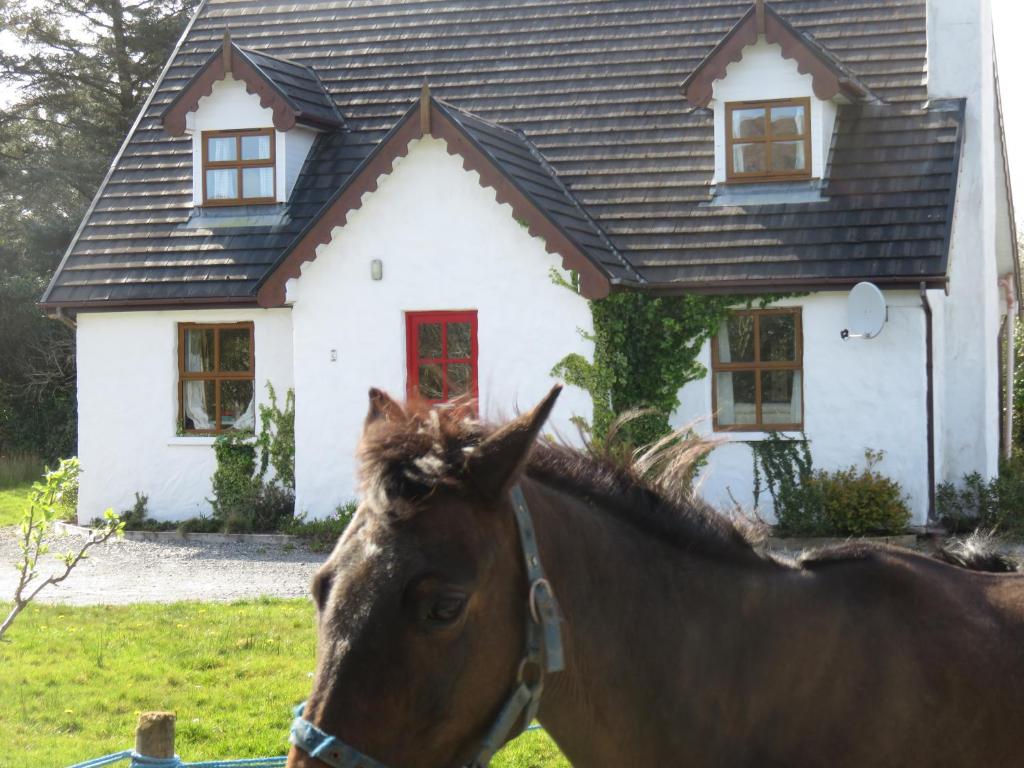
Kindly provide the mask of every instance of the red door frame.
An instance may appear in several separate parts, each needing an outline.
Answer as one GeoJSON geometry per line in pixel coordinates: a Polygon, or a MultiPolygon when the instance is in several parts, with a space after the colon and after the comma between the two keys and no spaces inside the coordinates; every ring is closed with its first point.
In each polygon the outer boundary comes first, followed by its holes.
{"type": "MultiPolygon", "coordinates": [[[[423,400],[419,388],[419,362],[429,362],[440,363],[442,367],[442,393],[447,396],[447,364],[455,362],[469,363],[471,368],[470,395],[475,400],[479,398],[478,385],[478,326],[476,310],[459,310],[455,311],[426,311],[406,312],[407,370],[407,395],[410,400],[423,400]],[[443,327],[442,336],[442,358],[420,358],[418,354],[418,337],[416,331],[420,324],[441,323],[443,327]],[[447,344],[448,340],[447,323],[470,323],[471,358],[460,358],[448,359],[447,354],[447,344]]],[[[445,403],[447,399],[426,401],[432,403],[445,403]]]]}

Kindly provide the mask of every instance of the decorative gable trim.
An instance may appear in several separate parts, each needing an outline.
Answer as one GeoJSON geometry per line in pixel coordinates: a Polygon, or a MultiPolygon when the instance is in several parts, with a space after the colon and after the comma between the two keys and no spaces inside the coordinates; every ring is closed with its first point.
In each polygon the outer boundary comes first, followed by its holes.
{"type": "Polygon", "coordinates": [[[603,268],[524,191],[448,112],[448,107],[432,97],[425,85],[420,98],[404,115],[297,239],[257,286],[257,300],[261,307],[284,306],[287,280],[300,277],[302,264],[316,260],[318,247],[331,242],[333,229],[345,225],[350,212],[361,207],[363,195],[376,190],[380,178],[390,173],[396,160],[407,155],[412,141],[427,135],[445,140],[449,154],[461,157],[465,170],[478,172],[482,185],[495,189],[497,202],[511,205],[515,217],[525,225],[530,235],[544,240],[548,252],[560,255],[565,269],[579,273],[581,294],[588,299],[602,299],[610,293],[611,280],[603,268]]]}
{"type": "Polygon", "coordinates": [[[827,50],[791,25],[766,2],[757,0],[737,23],[684,81],[682,91],[687,100],[696,107],[707,107],[712,98],[714,82],[725,77],[728,65],[742,60],[744,48],[756,44],[762,34],[769,43],[780,45],[784,58],[796,60],[799,73],[812,75],[814,93],[820,100],[829,100],[840,94],[854,101],[871,98],[870,91],[853,75],[844,68],[827,50]]]}
{"type": "MultiPolygon", "coordinates": [[[[245,83],[247,92],[259,96],[261,106],[272,109],[274,127],[280,131],[288,131],[299,122],[319,127],[339,127],[344,125],[344,120],[333,105],[322,113],[312,114],[304,110],[262,69],[256,64],[249,52],[233,43],[229,32],[225,31],[223,43],[209,58],[172,101],[161,115],[163,127],[172,137],[185,134],[187,114],[198,109],[200,100],[212,94],[214,83],[225,79],[229,74],[245,83]]],[[[303,67],[321,88],[315,73],[303,67]]],[[[330,96],[323,91],[324,103],[330,103],[330,96]]]]}

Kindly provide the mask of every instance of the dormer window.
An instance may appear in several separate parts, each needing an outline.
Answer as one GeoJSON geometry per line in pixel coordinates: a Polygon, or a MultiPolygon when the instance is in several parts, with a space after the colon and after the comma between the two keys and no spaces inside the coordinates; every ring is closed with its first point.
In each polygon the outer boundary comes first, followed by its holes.
{"type": "Polygon", "coordinates": [[[811,145],[810,100],[806,98],[752,102],[734,102],[725,104],[727,181],[762,181],[811,178],[811,145]]]}
{"type": "Polygon", "coordinates": [[[225,30],[223,44],[213,52],[171,100],[160,117],[164,127],[171,136],[191,135],[192,145],[193,204],[196,218],[205,218],[205,227],[217,219],[237,226],[235,213],[229,210],[206,218],[201,208],[258,205],[264,207],[243,214],[250,224],[255,216],[273,217],[281,215],[281,207],[289,198],[319,133],[344,128],[344,120],[316,72],[307,65],[236,45],[225,30]],[[267,204],[276,204],[274,209],[267,209],[267,204]]]}
{"type": "Polygon", "coordinates": [[[202,133],[203,151],[203,205],[229,205],[271,203],[275,202],[275,133],[273,128],[243,131],[206,131],[202,133]]]}

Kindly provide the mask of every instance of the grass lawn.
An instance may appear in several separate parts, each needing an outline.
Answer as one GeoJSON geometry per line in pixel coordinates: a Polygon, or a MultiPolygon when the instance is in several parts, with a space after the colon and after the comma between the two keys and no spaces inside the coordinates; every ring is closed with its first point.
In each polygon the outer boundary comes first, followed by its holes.
{"type": "Polygon", "coordinates": [[[0,527],[19,524],[21,519],[27,504],[27,496],[32,484],[24,484],[5,489],[0,491],[0,527]]]}
{"type": "MultiPolygon", "coordinates": [[[[262,600],[228,604],[196,603],[152,605],[78,607],[34,605],[25,610],[0,644],[0,766],[7,768],[53,768],[131,747],[138,711],[172,710],[177,712],[177,751],[185,761],[283,754],[293,706],[309,693],[314,662],[312,607],[307,600],[262,600]]],[[[568,764],[544,733],[529,733],[507,748],[492,764],[497,768],[565,768],[568,764]]]]}

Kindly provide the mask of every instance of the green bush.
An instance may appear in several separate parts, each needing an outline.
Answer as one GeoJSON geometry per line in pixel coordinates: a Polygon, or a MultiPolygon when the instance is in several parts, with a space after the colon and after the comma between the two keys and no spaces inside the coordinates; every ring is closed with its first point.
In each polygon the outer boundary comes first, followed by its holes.
{"type": "Polygon", "coordinates": [[[307,521],[304,515],[295,518],[282,528],[282,532],[298,536],[303,539],[310,550],[317,552],[326,552],[332,550],[338,539],[350,523],[355,513],[357,506],[355,502],[350,502],[337,508],[333,516],[317,520],[307,521]]]}
{"type": "Polygon", "coordinates": [[[815,470],[807,439],[789,440],[773,433],[766,439],[751,446],[754,454],[755,504],[766,490],[773,499],[778,533],[788,536],[854,536],[898,534],[905,530],[911,516],[899,484],[875,469],[885,454],[880,451],[865,450],[866,467],[862,468],[851,467],[837,471],[815,470]]]}
{"type": "Polygon", "coordinates": [[[867,466],[861,470],[854,467],[834,472],[816,471],[808,482],[820,501],[822,514],[825,525],[832,535],[853,536],[898,534],[906,530],[911,514],[898,483],[876,471],[875,467],[882,457],[881,452],[866,451],[867,466]]]}
{"type": "Polygon", "coordinates": [[[257,436],[241,432],[226,432],[216,439],[214,447],[217,465],[211,480],[213,497],[209,500],[212,508],[212,518],[223,532],[272,532],[280,530],[294,516],[294,394],[291,389],[287,392],[283,411],[279,406],[274,388],[268,383],[270,405],[260,406],[261,430],[257,436]],[[274,468],[274,479],[265,480],[269,466],[274,468]]]}
{"type": "Polygon", "coordinates": [[[213,496],[209,501],[213,511],[213,518],[222,522],[246,516],[254,507],[262,485],[262,477],[256,474],[256,445],[251,436],[238,432],[226,432],[216,439],[214,449],[216,460],[216,469],[211,479],[213,496]]]}
{"type": "Polygon", "coordinates": [[[1024,454],[1017,452],[1011,460],[1002,463],[999,476],[987,481],[977,472],[966,474],[958,484],[945,483],[938,485],[936,493],[936,512],[940,523],[952,533],[966,533],[979,528],[990,530],[1019,539],[1024,538],[1024,454]]]}

